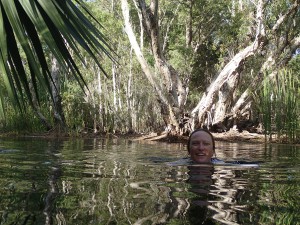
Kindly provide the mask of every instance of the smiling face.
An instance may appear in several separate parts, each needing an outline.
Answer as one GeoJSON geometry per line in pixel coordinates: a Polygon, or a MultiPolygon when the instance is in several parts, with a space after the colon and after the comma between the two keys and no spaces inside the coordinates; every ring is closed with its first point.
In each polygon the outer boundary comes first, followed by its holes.
{"type": "Polygon", "coordinates": [[[188,148],[191,159],[196,163],[210,163],[211,159],[214,154],[214,143],[213,138],[210,134],[205,131],[201,130],[200,130],[193,133],[190,138],[189,144],[189,148],[188,148]]]}

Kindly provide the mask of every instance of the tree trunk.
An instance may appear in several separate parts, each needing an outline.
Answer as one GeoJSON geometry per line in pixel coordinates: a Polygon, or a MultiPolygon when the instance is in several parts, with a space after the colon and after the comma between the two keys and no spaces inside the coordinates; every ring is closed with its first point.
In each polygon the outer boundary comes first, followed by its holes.
{"type": "Polygon", "coordinates": [[[191,46],[193,34],[192,26],[193,18],[193,6],[194,0],[190,0],[187,2],[188,6],[188,13],[189,11],[186,25],[186,46],[189,47],[191,46]]]}
{"type": "Polygon", "coordinates": [[[43,114],[41,113],[37,97],[35,92],[34,89],[32,82],[29,82],[29,87],[31,91],[32,99],[32,108],[36,115],[39,119],[47,131],[50,131],[52,129],[52,125],[51,124],[43,114]]]}
{"type": "Polygon", "coordinates": [[[52,80],[51,85],[53,101],[53,106],[54,120],[55,124],[64,130],[66,129],[66,125],[64,113],[62,108],[60,92],[60,75],[59,66],[56,58],[54,57],[52,57],[52,61],[51,74],[52,80]]]}
{"type": "Polygon", "coordinates": [[[156,66],[159,70],[161,74],[164,78],[164,83],[167,89],[168,97],[169,101],[176,107],[181,111],[186,101],[187,96],[186,91],[179,77],[177,72],[167,61],[162,53],[161,48],[161,44],[159,40],[159,36],[160,36],[159,32],[158,19],[158,0],[152,0],[150,4],[150,11],[147,7],[144,0],[138,0],[142,13],[145,26],[149,32],[151,40],[151,47],[152,51],[156,64],[156,66]]]}
{"type": "Polygon", "coordinates": [[[128,113],[128,131],[131,132],[135,131],[137,127],[136,126],[136,111],[134,110],[135,108],[135,102],[133,97],[132,86],[133,82],[132,67],[132,53],[133,49],[131,47],[130,54],[130,59],[129,72],[127,84],[126,93],[126,97],[128,113]]]}
{"type": "Polygon", "coordinates": [[[238,85],[239,72],[236,72],[232,73],[228,80],[224,82],[224,83],[220,88],[218,95],[218,100],[214,113],[215,114],[213,119],[212,124],[222,124],[227,113],[231,106],[234,99],[234,92],[236,88],[238,85]]]}
{"type": "MultiPolygon", "coordinates": [[[[242,50],[232,58],[219,74],[215,81],[209,86],[207,93],[203,95],[200,101],[197,105],[192,112],[193,124],[194,126],[201,127],[205,125],[205,118],[208,114],[212,115],[214,123],[218,123],[221,121],[223,121],[226,114],[229,110],[232,103],[233,98],[232,94],[237,87],[237,80],[240,74],[240,68],[244,61],[249,57],[255,54],[260,47],[264,44],[263,39],[264,41],[265,34],[263,22],[263,17],[264,5],[262,0],[259,0],[257,4],[256,13],[256,19],[257,23],[256,36],[254,42],[250,45],[242,50]],[[218,101],[217,106],[217,111],[213,112],[211,110],[216,101],[218,101]]],[[[207,125],[213,125],[212,123],[207,125]]]]}
{"type": "Polygon", "coordinates": [[[272,28],[268,31],[268,35],[266,38],[263,24],[264,10],[267,3],[263,3],[262,1],[258,1],[256,13],[256,23],[257,23],[255,40],[252,44],[234,56],[232,60],[226,65],[217,78],[210,86],[207,93],[202,98],[198,105],[192,112],[195,126],[203,126],[205,123],[205,118],[212,115],[213,119],[210,125],[222,124],[229,117],[237,118],[251,103],[252,99],[250,93],[258,89],[264,78],[264,74],[269,73],[267,79],[271,79],[277,71],[288,63],[295,51],[300,45],[300,37],[290,32],[291,26],[295,26],[295,17],[300,4],[299,0],[295,0],[293,4],[291,4],[289,9],[279,17],[272,28]],[[253,77],[253,81],[239,98],[235,103],[232,93],[233,94],[237,86],[237,81],[239,77],[239,71],[244,62],[249,56],[258,55],[259,52],[260,56],[265,56],[265,60],[262,64],[257,76],[253,77]],[[272,70],[272,74],[268,72],[272,70]]]}
{"type": "Polygon", "coordinates": [[[125,25],[125,29],[132,47],[134,49],[135,53],[145,75],[157,94],[158,96],[158,101],[161,107],[161,112],[165,123],[171,130],[175,129],[177,132],[179,129],[179,120],[186,102],[187,93],[175,69],[170,65],[168,63],[162,53],[159,40],[158,19],[158,13],[157,8],[158,1],[156,0],[151,1],[150,10],[147,10],[146,4],[144,0],[138,0],[137,3],[142,12],[144,25],[145,25],[151,39],[151,47],[155,61],[156,66],[163,77],[164,85],[161,85],[161,79],[157,79],[154,75],[144,57],[140,47],[138,44],[130,22],[128,4],[127,0],[122,0],[122,11],[125,25]]]}
{"type": "Polygon", "coordinates": [[[117,113],[118,110],[117,97],[116,76],[116,66],[114,63],[112,66],[112,71],[113,87],[113,98],[114,108],[117,113]]]}
{"type": "Polygon", "coordinates": [[[282,41],[277,43],[273,43],[278,38],[277,31],[288,19],[292,19],[295,15],[295,13],[300,3],[296,0],[289,10],[284,14],[280,17],[278,19],[272,28],[269,36],[273,35],[273,42],[271,38],[267,41],[273,45],[273,47],[268,53],[266,49],[263,50],[267,56],[265,57],[266,59],[263,63],[257,76],[253,80],[247,89],[243,93],[239,98],[231,109],[230,116],[237,117],[243,109],[252,101],[251,93],[259,88],[263,82],[262,82],[265,77],[264,75],[271,71],[266,79],[272,79],[280,68],[286,66],[288,62],[292,57],[296,50],[300,45],[300,36],[292,37],[293,36],[283,34],[285,37],[279,37],[282,41]],[[276,49],[273,48],[276,46],[276,49]]]}
{"type": "Polygon", "coordinates": [[[255,77],[249,86],[243,93],[236,102],[234,106],[231,110],[230,115],[234,117],[241,111],[242,111],[245,106],[251,101],[251,92],[252,92],[258,89],[262,83],[264,76],[263,74],[265,74],[269,71],[274,71],[265,78],[268,79],[272,79],[280,68],[285,66],[288,62],[288,60],[292,58],[292,56],[296,50],[296,49],[300,47],[300,37],[297,37],[287,42],[291,44],[290,45],[286,45],[283,49],[283,46],[280,47],[280,51],[276,51],[272,50],[271,54],[266,60],[263,64],[258,75],[255,77]],[[281,53],[285,51],[285,56],[283,60],[281,60],[281,53]],[[284,49],[283,51],[281,50],[284,49]]]}
{"type": "Polygon", "coordinates": [[[254,43],[243,50],[236,55],[234,57],[225,67],[220,73],[217,78],[210,86],[207,93],[203,95],[200,101],[196,107],[192,112],[192,117],[195,121],[196,126],[200,127],[204,125],[205,117],[208,113],[212,114],[211,109],[213,105],[216,101],[219,96],[219,101],[218,105],[218,109],[224,108],[214,113],[214,117],[219,119],[216,120],[221,122],[223,117],[224,119],[225,113],[223,112],[227,112],[228,108],[231,104],[233,91],[237,88],[237,79],[239,75],[238,70],[243,61],[248,57],[254,54],[254,52],[258,47],[258,43],[254,42],[254,43]],[[229,93],[221,93],[225,91],[229,93]],[[226,105],[223,104],[227,101],[226,105]],[[230,90],[227,89],[230,88],[230,90]]]}

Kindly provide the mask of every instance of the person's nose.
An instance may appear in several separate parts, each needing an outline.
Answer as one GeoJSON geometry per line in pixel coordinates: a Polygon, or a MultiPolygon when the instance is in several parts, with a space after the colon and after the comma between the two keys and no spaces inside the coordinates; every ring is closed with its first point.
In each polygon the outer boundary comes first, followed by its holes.
{"type": "Polygon", "coordinates": [[[205,148],[203,143],[199,143],[198,148],[200,151],[203,151],[204,149],[205,148]]]}

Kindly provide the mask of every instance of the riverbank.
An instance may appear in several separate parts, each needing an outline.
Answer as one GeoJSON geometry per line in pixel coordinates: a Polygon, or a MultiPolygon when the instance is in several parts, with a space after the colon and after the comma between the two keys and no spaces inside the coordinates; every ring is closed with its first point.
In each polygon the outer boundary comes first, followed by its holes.
{"type": "MultiPolygon", "coordinates": [[[[271,142],[265,140],[265,135],[262,134],[252,133],[245,131],[241,132],[235,131],[227,131],[229,132],[217,133],[212,133],[216,141],[238,142],[260,143],[271,142]]],[[[179,136],[164,134],[159,135],[155,133],[150,133],[152,134],[134,136],[132,137],[128,136],[127,138],[129,138],[133,140],[139,140],[158,141],[174,143],[182,143],[187,142],[188,138],[187,136],[179,136]]],[[[272,142],[278,143],[279,141],[274,138],[272,142]]]]}
{"type": "MultiPolygon", "coordinates": [[[[297,143],[289,143],[287,139],[283,137],[279,138],[278,140],[277,135],[273,134],[271,140],[268,135],[267,139],[264,134],[255,133],[251,133],[247,131],[240,132],[233,130],[231,130],[226,132],[220,133],[212,133],[216,141],[235,142],[259,143],[268,143],[285,144],[300,145],[299,139],[297,143]]],[[[156,133],[153,133],[145,135],[140,135],[137,137],[133,137],[130,139],[137,140],[141,140],[158,141],[174,143],[183,143],[187,142],[188,138],[187,136],[177,136],[165,134],[157,135],[156,133]]]]}
{"type": "MultiPolygon", "coordinates": [[[[0,134],[1,137],[28,137],[32,138],[36,137],[38,138],[53,139],[53,138],[58,139],[83,138],[122,138],[129,139],[133,141],[139,141],[143,140],[152,141],[164,142],[175,143],[186,143],[188,139],[188,136],[171,135],[167,133],[163,133],[159,134],[154,132],[146,134],[145,133],[141,134],[136,133],[128,134],[124,134],[118,133],[120,134],[104,133],[89,133],[89,132],[73,134],[68,133],[46,132],[45,133],[25,134],[0,134]]],[[[216,141],[237,142],[260,143],[275,143],[288,144],[286,140],[282,138],[280,140],[276,138],[276,135],[273,135],[271,140],[265,138],[264,134],[255,133],[251,133],[247,131],[240,132],[232,130],[226,132],[220,133],[212,133],[216,141]]],[[[292,145],[299,145],[300,143],[296,143],[292,145]]]]}

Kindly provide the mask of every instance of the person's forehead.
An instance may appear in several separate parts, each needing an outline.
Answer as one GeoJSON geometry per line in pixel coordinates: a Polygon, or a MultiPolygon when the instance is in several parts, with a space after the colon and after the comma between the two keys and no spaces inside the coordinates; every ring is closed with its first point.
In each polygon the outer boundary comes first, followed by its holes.
{"type": "Polygon", "coordinates": [[[191,137],[191,140],[201,139],[210,140],[212,141],[212,139],[211,135],[204,131],[199,131],[195,132],[191,137]]]}

